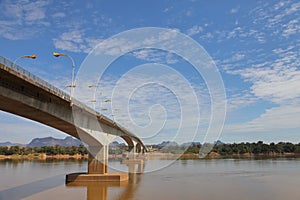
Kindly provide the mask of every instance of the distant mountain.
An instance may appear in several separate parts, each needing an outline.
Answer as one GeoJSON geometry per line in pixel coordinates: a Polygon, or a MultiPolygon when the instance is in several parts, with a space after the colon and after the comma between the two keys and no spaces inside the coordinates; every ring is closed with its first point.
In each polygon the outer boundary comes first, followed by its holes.
{"type": "MultiPolygon", "coordinates": [[[[59,139],[51,137],[40,138],[36,138],[32,140],[29,144],[23,144],[7,142],[0,143],[0,146],[21,146],[36,147],[49,146],[53,146],[58,145],[67,147],[68,146],[78,146],[84,143],[80,142],[82,141],[69,136],[64,139],[59,139]]],[[[163,141],[162,143],[158,144],[147,145],[147,146],[151,146],[159,148],[168,147],[166,146],[172,147],[181,146],[185,147],[194,146],[198,146],[202,144],[199,142],[190,142],[184,143],[180,145],[178,143],[169,141],[163,141]]],[[[111,147],[118,147],[127,145],[123,143],[119,143],[116,141],[113,142],[108,145],[111,147]]],[[[220,145],[225,144],[219,140],[215,142],[215,145],[220,145]]]]}
{"type": "Polygon", "coordinates": [[[190,147],[199,146],[202,144],[199,142],[189,142],[181,144],[181,146],[186,147],[190,147]]]}
{"type": "Polygon", "coordinates": [[[218,139],[215,143],[215,145],[221,145],[226,144],[224,143],[219,140],[218,139]]]}
{"type": "Polygon", "coordinates": [[[36,138],[31,141],[27,146],[30,147],[36,147],[49,146],[53,146],[58,145],[66,147],[69,146],[78,146],[82,144],[83,144],[80,140],[76,139],[73,138],[69,136],[64,139],[57,139],[52,137],[40,138],[36,138]]]}
{"type": "Polygon", "coordinates": [[[2,142],[4,143],[0,143],[0,146],[8,146],[6,147],[15,146],[26,146],[26,144],[15,143],[7,142],[2,142]]]}
{"type": "Polygon", "coordinates": [[[175,142],[165,141],[164,141],[156,146],[161,147],[171,146],[174,147],[179,145],[175,142]]]}

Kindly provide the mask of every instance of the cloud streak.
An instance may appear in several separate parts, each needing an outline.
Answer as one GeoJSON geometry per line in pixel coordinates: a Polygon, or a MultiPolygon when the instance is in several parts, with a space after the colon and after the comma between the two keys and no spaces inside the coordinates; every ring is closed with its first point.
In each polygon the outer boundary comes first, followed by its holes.
{"type": "Polygon", "coordinates": [[[73,30],[71,31],[62,33],[58,38],[53,39],[54,46],[58,49],[59,49],[71,52],[81,52],[88,53],[98,44],[103,40],[101,39],[94,38],[88,37],[87,38],[84,32],[84,31],[77,30],[73,30]]]}
{"type": "Polygon", "coordinates": [[[46,19],[46,8],[50,3],[47,1],[33,1],[35,2],[27,1],[20,1],[13,3],[9,1],[2,1],[0,4],[0,8],[2,11],[3,17],[0,21],[0,35],[5,38],[12,40],[17,40],[29,38],[31,37],[39,31],[39,27],[49,26],[50,24],[46,19]]]}
{"type": "Polygon", "coordinates": [[[192,141],[195,134],[199,138],[199,134],[205,135],[208,125],[210,117],[210,99],[206,89],[199,85],[187,86],[179,77],[174,74],[170,74],[159,68],[161,73],[151,72],[149,65],[148,67],[143,69],[141,74],[141,70],[136,69],[137,71],[127,74],[120,78],[116,77],[109,77],[99,82],[99,88],[95,91],[97,94],[90,94],[89,97],[85,94],[80,94],[80,96],[90,98],[96,97],[96,103],[90,103],[90,106],[95,106],[95,109],[113,119],[142,137],[145,142],[149,143],[158,142],[164,137],[164,140],[179,140],[176,142],[183,142],[192,141]],[[200,101],[199,105],[192,102],[195,94],[200,101]],[[104,99],[111,99],[112,103],[104,103],[104,99]],[[198,120],[200,121],[201,131],[197,129],[198,120]],[[200,109],[200,116],[195,116],[197,109],[200,109]],[[108,109],[103,112],[102,108],[108,109]],[[192,89],[194,93],[188,92],[192,89]],[[180,130],[179,135],[177,136],[179,128],[180,130]],[[180,136],[184,133],[184,137],[180,136]]]}
{"type": "Polygon", "coordinates": [[[276,107],[269,109],[264,113],[257,118],[248,122],[226,125],[224,129],[224,134],[243,133],[250,133],[255,134],[253,133],[274,132],[280,131],[284,137],[285,132],[281,132],[283,130],[288,130],[293,129],[300,128],[299,118],[300,118],[300,105],[288,105],[276,107]]]}

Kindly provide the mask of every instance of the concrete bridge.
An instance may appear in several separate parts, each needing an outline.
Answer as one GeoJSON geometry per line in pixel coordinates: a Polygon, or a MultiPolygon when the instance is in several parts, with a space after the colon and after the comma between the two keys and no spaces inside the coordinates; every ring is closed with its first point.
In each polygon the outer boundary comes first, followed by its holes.
{"type": "Polygon", "coordinates": [[[107,169],[108,161],[108,156],[109,134],[123,138],[128,145],[128,151],[143,152],[147,151],[146,147],[140,139],[134,134],[128,130],[100,113],[99,113],[82,103],[70,98],[68,94],[34,75],[17,65],[13,65],[13,63],[5,58],[0,56],[0,110],[24,117],[41,123],[57,129],[82,141],[88,145],[89,154],[88,167],[88,174],[73,174],[67,175],[67,181],[120,181],[128,179],[128,174],[110,174],[107,169]],[[73,115],[81,115],[76,117],[73,115]],[[81,120],[74,121],[79,118],[81,120]]]}

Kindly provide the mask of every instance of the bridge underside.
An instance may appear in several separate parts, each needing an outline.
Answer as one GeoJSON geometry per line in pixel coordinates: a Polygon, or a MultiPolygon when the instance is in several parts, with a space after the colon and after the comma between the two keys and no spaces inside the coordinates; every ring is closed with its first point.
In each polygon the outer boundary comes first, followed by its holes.
{"type": "Polygon", "coordinates": [[[142,142],[134,135],[124,130],[111,121],[104,119],[93,112],[79,105],[74,104],[68,99],[56,94],[56,93],[25,76],[0,63],[0,109],[7,112],[33,120],[49,126],[68,134],[88,144],[90,152],[88,164],[88,176],[85,174],[80,174],[67,176],[67,181],[78,180],[92,181],[96,180],[111,181],[120,181],[126,179],[126,175],[119,174],[107,175],[108,153],[108,144],[103,145],[95,135],[91,134],[93,130],[97,130],[94,124],[99,125],[100,123],[103,132],[122,137],[128,145],[129,150],[134,149],[135,143],[132,141],[135,140],[139,151],[145,150],[146,148],[142,142]],[[74,108],[80,111],[80,118],[79,125],[74,122],[73,114],[74,108]]]}

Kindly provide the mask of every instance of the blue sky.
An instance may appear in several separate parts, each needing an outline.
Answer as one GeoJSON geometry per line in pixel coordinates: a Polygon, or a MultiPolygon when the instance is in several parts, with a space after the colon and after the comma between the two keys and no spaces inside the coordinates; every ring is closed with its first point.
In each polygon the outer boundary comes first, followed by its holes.
{"type": "MultiPolygon", "coordinates": [[[[64,87],[70,83],[71,69],[69,60],[65,58],[53,58],[52,51],[58,51],[72,56],[76,64],[76,72],[90,51],[100,42],[120,32],[136,28],[151,27],[167,28],[187,35],[200,44],[213,59],[220,72],[223,79],[227,97],[227,116],[220,140],[227,142],[255,141],[262,140],[266,142],[290,141],[296,143],[300,142],[300,25],[300,3],[296,1],[195,1],[76,1],[9,1],[1,0],[0,5],[0,54],[12,61],[22,55],[38,54],[37,60],[20,59],[17,64],[62,89],[68,90],[64,87]]],[[[150,62],[162,63],[170,66],[179,72],[189,81],[204,104],[200,106],[204,116],[210,111],[205,105],[207,94],[201,94],[207,90],[203,81],[191,67],[181,68],[189,65],[175,55],[157,50],[141,50],[125,55],[113,64],[102,83],[103,91],[113,87],[122,75],[134,66],[150,62]]],[[[65,134],[45,126],[1,111],[0,116],[1,131],[0,136],[0,142],[7,141],[26,143],[33,138],[50,136],[64,138],[65,134]]],[[[147,90],[136,92],[137,96],[147,95],[135,104],[131,104],[134,110],[140,111],[154,103],[152,98],[150,102],[147,94],[152,96],[164,94],[164,102],[157,102],[166,107],[166,111],[176,111],[178,105],[170,93],[165,90],[161,89],[159,94],[147,90]]],[[[171,120],[163,131],[166,136],[176,128],[178,115],[169,114],[167,119],[171,120]]],[[[139,112],[134,112],[131,117],[141,126],[148,122],[147,113],[139,112]]],[[[161,109],[158,105],[152,112],[158,119],[161,115],[161,109]]],[[[152,142],[159,142],[167,138],[162,136],[152,142]]],[[[142,82],[147,76],[140,80],[141,74],[134,82],[142,82]]],[[[177,86],[181,87],[181,82],[175,79],[177,86]]],[[[110,94],[101,94],[103,99],[110,94]]]]}

